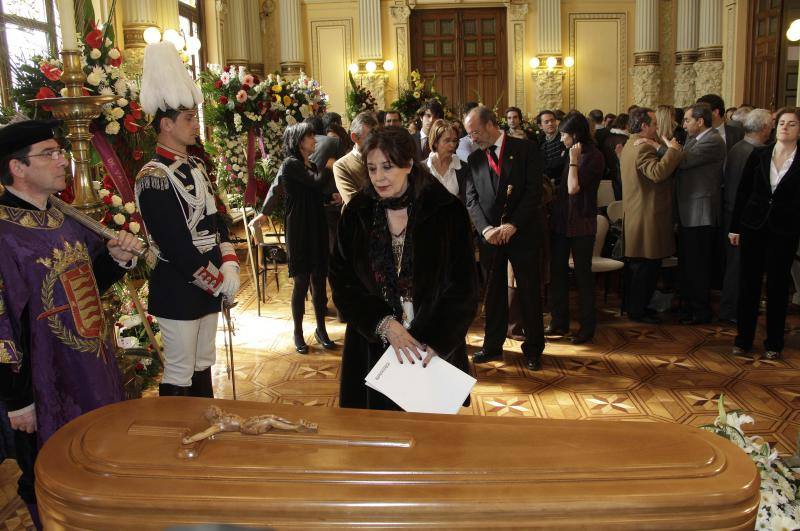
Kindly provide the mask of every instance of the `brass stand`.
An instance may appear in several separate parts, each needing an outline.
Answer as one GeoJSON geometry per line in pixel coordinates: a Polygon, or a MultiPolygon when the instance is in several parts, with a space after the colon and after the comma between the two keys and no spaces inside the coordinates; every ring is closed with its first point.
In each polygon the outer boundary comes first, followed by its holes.
{"type": "Polygon", "coordinates": [[[73,50],[63,50],[61,53],[63,64],[62,80],[66,88],[66,96],[62,97],[31,100],[33,105],[47,105],[51,107],[53,116],[58,119],[63,120],[67,130],[66,138],[70,141],[74,164],[73,171],[73,183],[75,198],[73,205],[96,219],[102,217],[103,208],[92,185],[89,150],[92,135],[89,130],[90,122],[101,114],[103,105],[114,101],[117,96],[83,96],[82,91],[86,78],[81,66],[80,52],[73,50]]]}

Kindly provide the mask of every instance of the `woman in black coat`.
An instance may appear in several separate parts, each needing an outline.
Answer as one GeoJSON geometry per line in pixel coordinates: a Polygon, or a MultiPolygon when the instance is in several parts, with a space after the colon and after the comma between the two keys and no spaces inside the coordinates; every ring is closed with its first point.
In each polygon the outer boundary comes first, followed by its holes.
{"type": "Polygon", "coordinates": [[[353,197],[342,212],[331,267],[331,279],[334,301],[347,324],[340,391],[340,407],[398,409],[387,397],[365,386],[364,378],[390,345],[395,348],[399,361],[426,365],[436,354],[465,371],[468,367],[465,336],[477,309],[478,291],[470,220],[464,205],[431,176],[421,163],[414,163],[416,148],[411,135],[401,128],[385,128],[370,135],[361,150],[371,179],[369,185],[353,197]]]}
{"type": "Polygon", "coordinates": [[[302,123],[287,127],[283,139],[286,158],[279,169],[277,177],[285,192],[285,219],[284,224],[286,235],[289,276],[294,279],[291,306],[294,325],[294,342],[298,353],[308,354],[303,332],[303,319],[306,295],[310,284],[312,291],[312,300],[317,322],[315,339],[327,349],[336,348],[326,332],[325,319],[327,302],[326,285],[329,252],[328,231],[324,205],[328,198],[323,191],[327,183],[309,157],[314,151],[316,143],[314,131],[310,124],[302,123]]]}
{"type": "Polygon", "coordinates": [[[731,245],[741,245],[739,298],[738,303],[738,329],[733,355],[743,355],[751,349],[754,339],[763,277],[766,272],[767,310],[766,314],[767,336],[765,342],[765,359],[779,359],[784,346],[784,327],[789,294],[790,272],[800,237],[800,159],[797,155],[798,140],[800,136],[800,109],[785,109],[778,118],[775,144],[754,150],[744,169],[736,198],[729,237],[731,245]]]}

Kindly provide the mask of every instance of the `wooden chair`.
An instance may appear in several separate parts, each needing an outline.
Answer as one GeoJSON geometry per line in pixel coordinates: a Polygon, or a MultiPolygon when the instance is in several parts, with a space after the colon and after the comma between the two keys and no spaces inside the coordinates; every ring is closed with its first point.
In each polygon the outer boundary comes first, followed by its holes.
{"type": "Polygon", "coordinates": [[[601,180],[599,184],[598,191],[597,203],[598,208],[605,207],[611,203],[615,200],[614,193],[612,183],[610,180],[601,180]]]}
{"type": "Polygon", "coordinates": [[[276,286],[276,292],[280,287],[278,270],[279,258],[281,254],[285,256],[286,251],[285,238],[285,234],[278,230],[272,218],[268,217],[269,232],[265,232],[263,226],[253,231],[254,244],[256,252],[254,255],[258,257],[258,270],[256,278],[257,288],[257,293],[260,301],[266,302],[266,289],[268,281],[268,272],[274,275],[276,286]]]}
{"type": "MultiPolygon", "coordinates": [[[[624,262],[608,258],[602,257],[601,253],[609,227],[608,219],[602,215],[597,215],[597,231],[593,250],[591,270],[597,276],[604,275],[605,284],[604,301],[607,302],[608,289],[609,285],[609,274],[617,271],[621,271],[624,266],[624,262]]],[[[572,257],[570,257],[569,264],[570,268],[574,269],[574,263],[572,257]]]]}

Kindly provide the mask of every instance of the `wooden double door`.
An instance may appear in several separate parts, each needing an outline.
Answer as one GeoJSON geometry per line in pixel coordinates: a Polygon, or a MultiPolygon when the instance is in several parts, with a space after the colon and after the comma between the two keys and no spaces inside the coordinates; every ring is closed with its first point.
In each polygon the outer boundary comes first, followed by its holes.
{"type": "MultiPolygon", "coordinates": [[[[783,0],[755,0],[750,3],[749,23],[750,27],[748,42],[747,82],[744,100],[750,104],[762,108],[773,109],[785,104],[778,99],[781,64],[784,59],[781,53],[785,47],[782,44],[784,27],[782,21],[783,0]]],[[[740,102],[730,102],[735,105],[740,102]]]]}
{"type": "Polygon", "coordinates": [[[501,112],[507,107],[507,65],[506,14],[504,8],[469,8],[441,10],[412,10],[411,24],[412,50],[411,61],[412,69],[417,69],[426,81],[434,78],[437,91],[447,97],[448,104],[458,115],[466,101],[480,101],[490,107],[497,105],[501,112]]]}

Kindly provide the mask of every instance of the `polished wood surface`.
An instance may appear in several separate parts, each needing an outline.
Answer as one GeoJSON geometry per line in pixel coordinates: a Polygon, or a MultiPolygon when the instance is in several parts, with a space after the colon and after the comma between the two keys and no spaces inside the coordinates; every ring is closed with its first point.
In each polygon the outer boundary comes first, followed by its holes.
{"type": "Polygon", "coordinates": [[[710,529],[752,529],[759,499],[758,473],[748,457],[724,439],[688,426],[667,424],[498,418],[415,414],[213,400],[213,404],[244,417],[269,413],[296,420],[302,418],[319,425],[318,433],[269,433],[255,437],[230,432],[204,442],[195,460],[178,458],[181,437],[208,426],[204,413],[212,401],[207,399],[169,397],[141,399],[108,406],[79,418],[64,427],[44,445],[37,462],[37,493],[40,511],[47,529],[156,529],[169,525],[208,522],[278,527],[372,527],[477,528],[710,529]]]}

